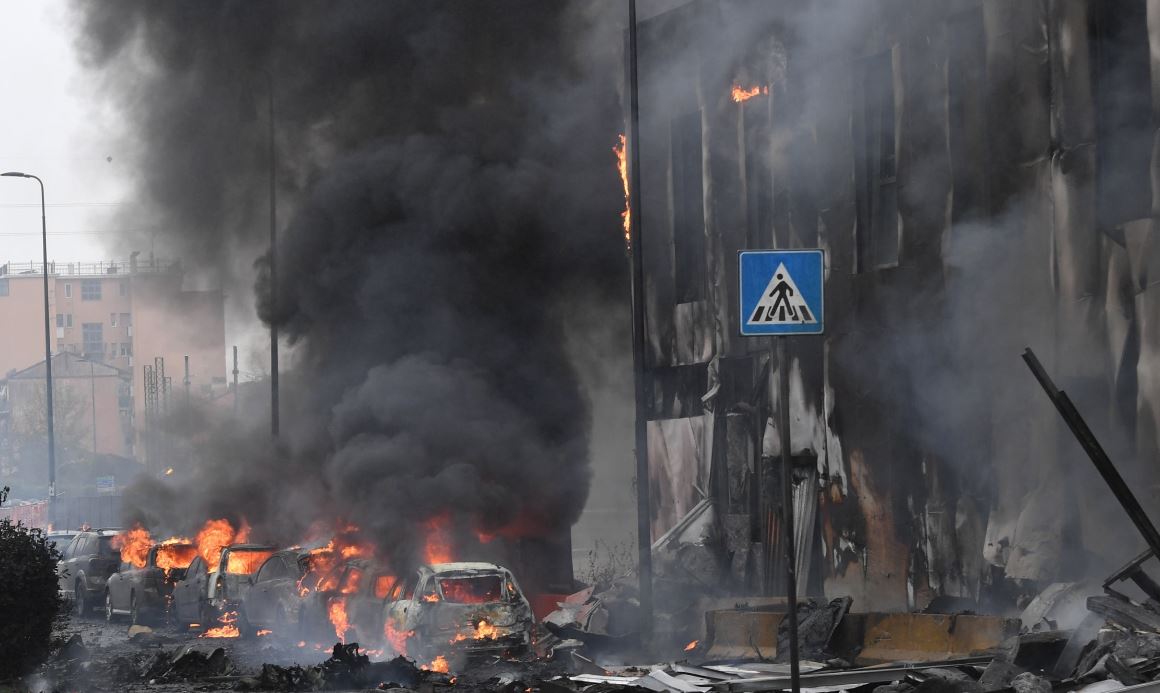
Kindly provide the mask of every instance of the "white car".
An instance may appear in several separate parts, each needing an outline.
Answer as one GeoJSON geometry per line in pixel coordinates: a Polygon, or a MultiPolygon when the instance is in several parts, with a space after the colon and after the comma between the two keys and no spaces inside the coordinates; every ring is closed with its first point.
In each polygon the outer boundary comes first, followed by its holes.
{"type": "Polygon", "coordinates": [[[421,567],[404,581],[395,585],[386,598],[385,615],[387,627],[398,633],[407,633],[407,655],[423,660],[440,655],[494,655],[512,658],[522,657],[530,651],[535,620],[530,604],[518,586],[511,572],[495,564],[462,562],[427,565],[421,567]]]}

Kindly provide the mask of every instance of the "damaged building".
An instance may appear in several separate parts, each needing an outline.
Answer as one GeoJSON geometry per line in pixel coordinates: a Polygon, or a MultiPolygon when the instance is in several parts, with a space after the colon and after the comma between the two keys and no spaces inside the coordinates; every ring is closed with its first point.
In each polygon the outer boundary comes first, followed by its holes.
{"type": "Polygon", "coordinates": [[[642,20],[639,31],[641,251],[644,264],[651,520],[653,548],[677,536],[715,546],[736,593],[777,595],[781,590],[777,371],[789,368],[799,593],[853,596],[856,610],[920,610],[942,595],[987,604],[1018,604],[1044,584],[1107,573],[1143,545],[1018,358],[1031,345],[1072,396],[1145,506],[1155,507],[1160,406],[1160,244],[1153,240],[1154,211],[1160,203],[1160,149],[1153,148],[1160,105],[1160,2],[1004,1],[751,2],[698,0],[642,20]],[[739,337],[737,252],[750,248],[815,248],[826,250],[826,335],[790,339],[788,363],[777,363],[770,338],[739,337]]]}

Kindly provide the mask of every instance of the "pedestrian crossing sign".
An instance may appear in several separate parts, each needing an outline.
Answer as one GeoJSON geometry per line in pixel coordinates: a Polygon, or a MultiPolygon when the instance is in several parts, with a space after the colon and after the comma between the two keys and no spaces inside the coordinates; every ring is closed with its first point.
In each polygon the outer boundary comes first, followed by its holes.
{"type": "Polygon", "coordinates": [[[821,334],[824,330],[823,296],[824,270],[823,251],[819,249],[777,251],[741,251],[739,255],[740,301],[740,331],[743,336],[821,334]]]}

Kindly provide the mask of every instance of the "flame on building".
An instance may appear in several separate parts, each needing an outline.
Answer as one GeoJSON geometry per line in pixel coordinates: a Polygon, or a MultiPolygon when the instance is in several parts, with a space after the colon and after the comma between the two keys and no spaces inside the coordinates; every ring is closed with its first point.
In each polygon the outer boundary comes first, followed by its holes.
{"type": "Polygon", "coordinates": [[[626,137],[623,133],[618,135],[618,142],[612,149],[617,161],[617,169],[622,185],[625,204],[625,209],[621,214],[626,248],[631,250],[631,238],[630,234],[631,226],[631,200],[628,173],[626,137]]]}
{"type": "Polygon", "coordinates": [[[744,88],[734,83],[731,90],[731,97],[734,102],[741,103],[760,95],[769,95],[769,86],[754,86],[748,89],[744,88]]]}

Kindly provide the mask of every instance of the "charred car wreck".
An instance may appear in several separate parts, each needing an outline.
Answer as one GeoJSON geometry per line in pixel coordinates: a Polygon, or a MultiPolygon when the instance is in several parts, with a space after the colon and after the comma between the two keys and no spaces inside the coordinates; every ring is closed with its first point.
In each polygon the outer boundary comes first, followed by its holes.
{"type": "Polygon", "coordinates": [[[144,567],[136,567],[130,563],[122,563],[120,571],[110,576],[106,584],[105,601],[106,618],[111,621],[126,615],[132,624],[152,623],[165,620],[169,612],[175,583],[185,578],[186,570],[197,556],[197,547],[189,543],[172,542],[154,545],[149,551],[144,567]]]}
{"type": "Polygon", "coordinates": [[[515,658],[527,654],[531,650],[534,621],[532,610],[510,571],[494,564],[462,562],[423,566],[390,592],[386,605],[387,630],[408,634],[408,654],[423,659],[450,653],[467,656],[489,654],[515,658]]]}

